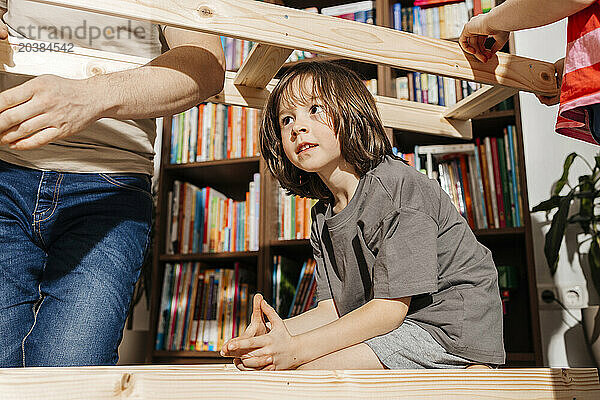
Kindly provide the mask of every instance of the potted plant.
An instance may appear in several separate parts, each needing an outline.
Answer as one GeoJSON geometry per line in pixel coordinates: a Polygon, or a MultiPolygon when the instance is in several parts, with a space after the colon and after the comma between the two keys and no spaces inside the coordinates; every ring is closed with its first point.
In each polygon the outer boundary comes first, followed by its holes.
{"type": "MultiPolygon", "coordinates": [[[[594,288],[600,294],[600,211],[598,207],[600,203],[595,202],[600,196],[600,155],[596,156],[594,165],[592,165],[584,158],[575,153],[570,153],[565,160],[561,177],[555,184],[550,198],[533,207],[532,212],[557,210],[552,219],[551,226],[545,237],[544,253],[552,276],[557,271],[559,252],[565,233],[566,227],[570,224],[578,225],[584,233],[591,236],[584,241],[591,240],[590,247],[587,255],[591,276],[586,278],[591,279],[594,288]],[[581,158],[589,168],[590,173],[579,176],[577,185],[571,186],[568,182],[569,171],[576,158],[581,158]],[[570,208],[573,204],[579,205],[574,213],[570,208]],[[566,186],[570,189],[566,194],[561,194],[566,186]]],[[[600,367],[600,306],[596,305],[582,309],[582,315],[584,330],[596,362],[600,367]]]]}

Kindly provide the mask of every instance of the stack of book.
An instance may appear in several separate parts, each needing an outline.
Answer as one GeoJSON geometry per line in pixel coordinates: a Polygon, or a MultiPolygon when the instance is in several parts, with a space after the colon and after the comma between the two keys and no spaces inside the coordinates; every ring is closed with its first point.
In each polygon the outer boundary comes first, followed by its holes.
{"type": "Polygon", "coordinates": [[[303,262],[302,267],[298,270],[298,263],[281,256],[275,256],[273,262],[273,297],[274,307],[280,316],[289,318],[300,314],[310,309],[315,306],[316,292],[316,282],[315,275],[316,261],[313,259],[309,259],[303,262]]]}
{"type": "Polygon", "coordinates": [[[374,24],[375,18],[375,1],[360,1],[334,6],[321,8],[321,14],[331,16],[333,16],[363,23],[374,24]]]}
{"type": "Polygon", "coordinates": [[[221,42],[226,60],[226,69],[232,71],[237,71],[248,57],[249,54],[253,46],[253,42],[249,41],[231,38],[221,36],[221,42]]]}
{"type": "Polygon", "coordinates": [[[395,79],[396,97],[403,100],[407,100],[443,106],[450,106],[461,100],[482,87],[480,83],[471,82],[419,72],[410,72],[405,76],[400,76],[395,79]]]}
{"type": "Polygon", "coordinates": [[[251,281],[249,272],[236,263],[233,269],[203,269],[200,263],[178,263],[165,265],[159,317],[157,323],[156,350],[182,351],[186,350],[207,351],[216,351],[230,338],[239,336],[246,328],[251,312],[251,295],[250,290],[254,291],[255,285],[251,281]]]}
{"type": "Polygon", "coordinates": [[[416,0],[413,7],[402,7],[402,3],[397,3],[393,5],[393,27],[394,29],[440,39],[457,39],[460,35],[462,28],[473,14],[473,2],[440,1],[424,3],[426,2],[416,0]],[[433,5],[441,5],[436,7],[433,5]]]}
{"type": "Polygon", "coordinates": [[[438,179],[441,185],[463,217],[467,220],[471,228],[483,229],[494,228],[519,227],[524,225],[523,202],[519,177],[522,173],[517,153],[516,126],[510,125],[505,128],[503,137],[493,137],[477,138],[475,143],[454,145],[420,146],[415,147],[415,158],[417,170],[421,168],[420,164],[424,158],[425,168],[429,177],[438,179]]]}
{"type": "MultiPolygon", "coordinates": [[[[370,24],[374,24],[374,5],[375,1],[361,1],[351,3],[321,8],[320,14],[332,16],[370,24]]],[[[299,50],[294,50],[287,60],[286,62],[292,62],[315,57],[316,55],[310,52],[299,50]]],[[[303,11],[316,13],[320,13],[317,7],[309,7],[303,9],[303,11]]]]}
{"type": "Polygon", "coordinates": [[[199,188],[192,184],[175,180],[172,189],[168,194],[167,219],[167,227],[166,254],[181,254],[244,251],[257,251],[259,246],[258,240],[259,236],[260,174],[256,173],[249,185],[245,201],[235,201],[213,188],[209,187],[199,188]]]}
{"type": "Polygon", "coordinates": [[[285,193],[285,190],[279,187],[278,205],[279,226],[278,233],[278,238],[282,240],[305,239],[310,238],[311,226],[311,209],[318,200],[300,197],[294,195],[290,196],[285,193]]]}
{"type": "Polygon", "coordinates": [[[376,94],[377,96],[377,86],[378,82],[377,79],[371,79],[369,80],[363,81],[370,93],[375,96],[376,94]]]}
{"type": "Polygon", "coordinates": [[[232,158],[255,156],[259,154],[258,143],[258,135],[260,120],[259,110],[251,108],[211,103],[205,103],[184,112],[173,116],[171,128],[171,146],[170,163],[175,164],[232,158]]]}

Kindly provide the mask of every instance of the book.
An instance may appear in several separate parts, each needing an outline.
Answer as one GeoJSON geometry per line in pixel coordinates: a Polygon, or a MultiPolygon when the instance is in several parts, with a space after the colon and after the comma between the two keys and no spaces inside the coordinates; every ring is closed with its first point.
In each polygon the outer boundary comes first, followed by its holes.
{"type": "Polygon", "coordinates": [[[500,171],[500,167],[498,157],[498,146],[496,137],[493,137],[489,140],[491,141],[492,149],[491,148],[492,157],[494,180],[495,187],[496,201],[497,213],[499,221],[499,227],[502,228],[506,227],[506,223],[504,207],[503,200],[503,192],[500,171]]]}
{"type": "Polygon", "coordinates": [[[158,319],[157,333],[155,343],[155,350],[161,350],[165,348],[165,333],[167,330],[169,319],[172,290],[172,282],[173,268],[172,264],[167,263],[164,268],[163,283],[161,293],[160,311],[158,319]]]}
{"type": "Polygon", "coordinates": [[[478,143],[476,146],[477,148],[474,154],[475,163],[474,167],[476,176],[476,180],[478,191],[479,203],[481,207],[481,229],[486,229],[489,227],[488,224],[487,209],[485,204],[486,200],[483,181],[483,176],[482,172],[483,168],[480,159],[480,152],[479,147],[478,143]]]}
{"type": "Polygon", "coordinates": [[[182,269],[182,263],[177,263],[175,267],[173,295],[171,296],[170,317],[168,333],[168,343],[165,350],[174,350],[174,344],[175,330],[177,319],[179,299],[181,287],[182,269]]]}
{"type": "Polygon", "coordinates": [[[469,183],[467,162],[467,158],[464,154],[459,157],[462,182],[463,187],[463,191],[465,202],[466,214],[469,225],[472,229],[476,228],[473,213],[473,207],[470,188],[469,183]]]}
{"type": "Polygon", "coordinates": [[[479,148],[479,157],[481,168],[481,172],[483,179],[483,184],[485,200],[484,202],[486,209],[486,214],[487,218],[488,228],[492,228],[495,226],[492,207],[491,195],[491,191],[489,177],[489,170],[487,162],[487,152],[485,146],[485,139],[482,143],[478,137],[476,140],[476,142],[479,148]]]}
{"type": "Polygon", "coordinates": [[[293,311],[294,305],[300,289],[301,283],[304,277],[307,265],[307,262],[305,261],[302,266],[294,293],[290,306],[287,316],[290,319],[293,315],[293,311]]]}
{"type": "Polygon", "coordinates": [[[500,169],[500,177],[502,189],[502,197],[504,209],[504,217],[506,222],[506,226],[510,227],[514,226],[512,220],[512,214],[510,197],[510,193],[508,183],[505,149],[504,138],[500,137],[501,138],[497,138],[498,156],[498,161],[500,169]]]}
{"type": "Polygon", "coordinates": [[[174,342],[171,350],[181,350],[182,339],[183,337],[188,299],[189,287],[191,280],[191,271],[192,269],[190,263],[182,263],[182,278],[178,297],[177,314],[176,322],[174,330],[174,342]]]}
{"type": "Polygon", "coordinates": [[[482,223],[483,217],[481,210],[481,206],[479,194],[479,190],[477,182],[477,174],[475,170],[476,166],[475,159],[475,155],[469,155],[467,160],[468,170],[469,188],[471,191],[471,195],[472,205],[474,217],[474,228],[480,229],[484,228],[482,223]]]}
{"type": "Polygon", "coordinates": [[[510,160],[510,149],[507,130],[507,126],[503,130],[503,140],[505,148],[506,166],[506,171],[508,187],[510,209],[510,213],[512,224],[511,226],[517,226],[516,212],[515,201],[516,199],[513,194],[512,168],[512,164],[510,160]]]}
{"type": "Polygon", "coordinates": [[[484,145],[486,152],[486,156],[488,171],[489,186],[491,201],[491,210],[494,220],[494,228],[500,228],[500,225],[498,209],[496,189],[494,166],[492,158],[492,147],[490,138],[486,137],[484,140],[484,145]]]}
{"type": "Polygon", "coordinates": [[[513,127],[509,125],[507,128],[507,132],[511,170],[512,191],[514,200],[515,212],[515,226],[521,226],[521,209],[519,203],[519,197],[517,181],[516,160],[515,145],[514,141],[513,127]]]}

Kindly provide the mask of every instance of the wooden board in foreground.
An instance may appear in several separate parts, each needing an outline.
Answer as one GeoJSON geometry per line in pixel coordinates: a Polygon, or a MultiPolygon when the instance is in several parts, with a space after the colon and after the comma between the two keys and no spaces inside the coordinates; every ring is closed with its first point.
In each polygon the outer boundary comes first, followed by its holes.
{"type": "Polygon", "coordinates": [[[42,398],[46,400],[65,399],[166,399],[303,399],[363,399],[367,398],[388,399],[404,398],[424,399],[535,399],[596,400],[600,398],[600,387],[596,369],[542,369],[456,370],[329,371],[298,371],[242,372],[235,370],[233,366],[212,365],[208,366],[157,366],[0,369],[0,399],[17,399],[42,398]]]}

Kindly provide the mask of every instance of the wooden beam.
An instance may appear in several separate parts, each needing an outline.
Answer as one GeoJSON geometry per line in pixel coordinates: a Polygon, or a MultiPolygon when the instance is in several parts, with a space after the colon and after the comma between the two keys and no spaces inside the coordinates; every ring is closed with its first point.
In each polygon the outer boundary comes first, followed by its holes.
{"type": "Polygon", "coordinates": [[[493,85],[501,85],[547,95],[555,95],[557,91],[554,66],[550,63],[498,52],[489,62],[482,63],[462,51],[457,43],[449,41],[420,36],[383,27],[366,24],[251,0],[201,0],[195,1],[173,0],[150,1],[128,0],[34,0],[40,2],[130,19],[141,20],[197,31],[250,40],[271,45],[339,56],[355,60],[410,70],[420,71],[493,85]]]}
{"type": "Polygon", "coordinates": [[[471,121],[455,120],[443,118],[443,113],[446,107],[403,100],[381,96],[374,96],[377,102],[377,106],[384,126],[401,130],[428,134],[466,139],[472,138],[472,128],[471,121]]]}
{"type": "Polygon", "coordinates": [[[223,366],[162,366],[39,368],[9,368],[0,370],[0,393],[7,399],[39,398],[42,392],[44,399],[51,400],[63,399],[160,399],[171,400],[195,398],[218,399],[232,398],[257,399],[353,399],[376,398],[453,399],[488,398],[501,399],[600,399],[600,388],[597,370],[593,368],[571,369],[540,369],[454,370],[319,371],[302,371],[242,372],[223,366]]]}
{"type": "Polygon", "coordinates": [[[36,52],[23,50],[27,48],[54,46],[52,43],[9,37],[8,40],[0,40],[0,72],[34,76],[45,74],[53,74],[67,78],[78,79],[88,78],[95,75],[113,72],[140,67],[150,61],[146,58],[102,51],[80,47],[74,47],[67,46],[60,50],[36,52]]]}
{"type": "MultiPolygon", "coordinates": [[[[0,41],[0,72],[5,72],[23,75],[55,74],[66,78],[83,79],[94,75],[124,70],[139,67],[149,63],[149,59],[83,48],[72,47],[69,52],[19,52],[18,49],[25,44],[50,45],[46,43],[11,37],[8,41],[0,41]]],[[[386,127],[429,134],[463,138],[470,138],[472,134],[470,121],[446,120],[442,115],[444,107],[400,100],[382,96],[376,96],[377,105],[383,122],[386,127]]],[[[262,89],[235,84],[236,73],[227,71],[224,88],[221,93],[207,100],[212,102],[243,106],[262,109],[278,80],[272,80],[262,89]]]]}
{"type": "Polygon", "coordinates": [[[444,117],[465,120],[471,119],[488,110],[492,107],[504,100],[518,93],[516,89],[499,86],[485,86],[466,97],[444,111],[444,117]]]}
{"type": "Polygon", "coordinates": [[[274,77],[293,51],[294,50],[259,43],[254,45],[248,58],[239,69],[234,80],[234,85],[239,85],[257,88],[265,88],[274,77]]]}

